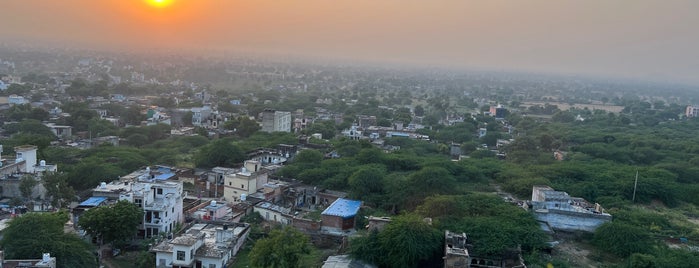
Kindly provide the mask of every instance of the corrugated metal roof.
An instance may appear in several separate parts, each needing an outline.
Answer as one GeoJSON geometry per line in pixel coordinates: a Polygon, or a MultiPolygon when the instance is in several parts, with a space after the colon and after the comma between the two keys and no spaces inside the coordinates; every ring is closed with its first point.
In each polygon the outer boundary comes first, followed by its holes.
{"type": "Polygon", "coordinates": [[[355,216],[359,210],[362,201],[339,198],[334,202],[327,208],[322,212],[322,215],[327,215],[336,216],[344,218],[350,218],[355,216]]]}

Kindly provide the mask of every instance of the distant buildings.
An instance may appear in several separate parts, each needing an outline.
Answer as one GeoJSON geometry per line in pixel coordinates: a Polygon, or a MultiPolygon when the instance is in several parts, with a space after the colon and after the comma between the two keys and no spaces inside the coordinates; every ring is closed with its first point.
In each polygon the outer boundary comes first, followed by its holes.
{"type": "Polygon", "coordinates": [[[495,106],[490,106],[489,112],[491,116],[495,117],[496,118],[503,118],[507,115],[507,111],[502,105],[499,105],[495,106]]]}
{"type": "Polygon", "coordinates": [[[17,94],[13,94],[8,97],[8,103],[10,104],[17,105],[29,103],[28,99],[27,101],[23,96],[15,95],[17,94]]]}
{"type": "Polygon", "coordinates": [[[261,131],[268,132],[290,132],[292,123],[291,116],[291,112],[278,111],[267,109],[262,112],[262,127],[261,131]]]}

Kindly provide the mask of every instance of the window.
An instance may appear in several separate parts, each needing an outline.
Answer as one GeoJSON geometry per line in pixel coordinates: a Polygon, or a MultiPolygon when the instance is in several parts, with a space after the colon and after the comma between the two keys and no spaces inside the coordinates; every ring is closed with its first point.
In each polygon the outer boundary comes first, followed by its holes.
{"type": "Polygon", "coordinates": [[[241,184],[241,188],[244,189],[245,188],[244,184],[241,184]]]}
{"type": "Polygon", "coordinates": [[[163,193],[163,189],[162,188],[158,188],[157,187],[156,192],[158,195],[162,195],[163,193]]]}
{"type": "Polygon", "coordinates": [[[209,264],[209,268],[216,268],[216,264],[209,264]]]}
{"type": "Polygon", "coordinates": [[[177,255],[176,257],[178,261],[184,261],[185,259],[185,252],[183,251],[177,251],[177,255]]]}
{"type": "Polygon", "coordinates": [[[143,200],[141,199],[134,199],[134,203],[139,207],[142,207],[143,200]]]}

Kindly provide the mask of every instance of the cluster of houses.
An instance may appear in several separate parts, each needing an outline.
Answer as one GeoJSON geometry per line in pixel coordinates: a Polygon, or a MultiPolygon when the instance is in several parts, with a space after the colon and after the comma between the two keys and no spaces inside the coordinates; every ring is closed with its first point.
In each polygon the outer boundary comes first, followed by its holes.
{"type": "Polygon", "coordinates": [[[143,220],[138,227],[137,238],[156,238],[157,243],[150,249],[155,254],[157,267],[225,267],[233,258],[245,242],[251,227],[239,221],[243,216],[258,212],[264,221],[276,224],[292,226],[307,233],[340,237],[350,235],[355,227],[355,219],[362,202],[344,198],[347,194],[292,182],[272,180],[270,175],[292,156],[279,150],[269,149],[255,151],[240,169],[219,167],[203,172],[195,172],[190,169],[179,169],[166,166],[149,166],[126,175],[115,181],[102,183],[94,188],[91,195],[72,209],[72,225],[79,234],[85,234],[78,228],[81,215],[92,208],[108,205],[123,200],[136,204],[144,210],[143,220]],[[213,197],[204,197],[197,190],[196,184],[204,185],[213,191],[213,197]],[[320,212],[320,218],[308,216],[320,212]]]}

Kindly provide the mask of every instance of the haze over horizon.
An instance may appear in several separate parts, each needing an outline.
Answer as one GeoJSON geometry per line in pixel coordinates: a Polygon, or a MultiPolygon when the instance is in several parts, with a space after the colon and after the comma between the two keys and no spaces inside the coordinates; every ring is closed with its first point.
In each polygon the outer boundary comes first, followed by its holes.
{"type": "Polygon", "coordinates": [[[172,0],[171,6],[159,8],[149,6],[142,0],[71,0],[51,1],[29,0],[4,0],[0,14],[4,27],[0,27],[0,43],[21,40],[64,44],[82,48],[152,52],[167,50],[212,51],[242,51],[299,57],[336,59],[479,69],[575,74],[699,84],[699,31],[693,28],[699,24],[699,1],[527,1],[483,0],[466,1],[448,0],[425,1],[385,0],[337,0],[333,1],[313,0],[296,1],[290,0],[172,0]]]}

